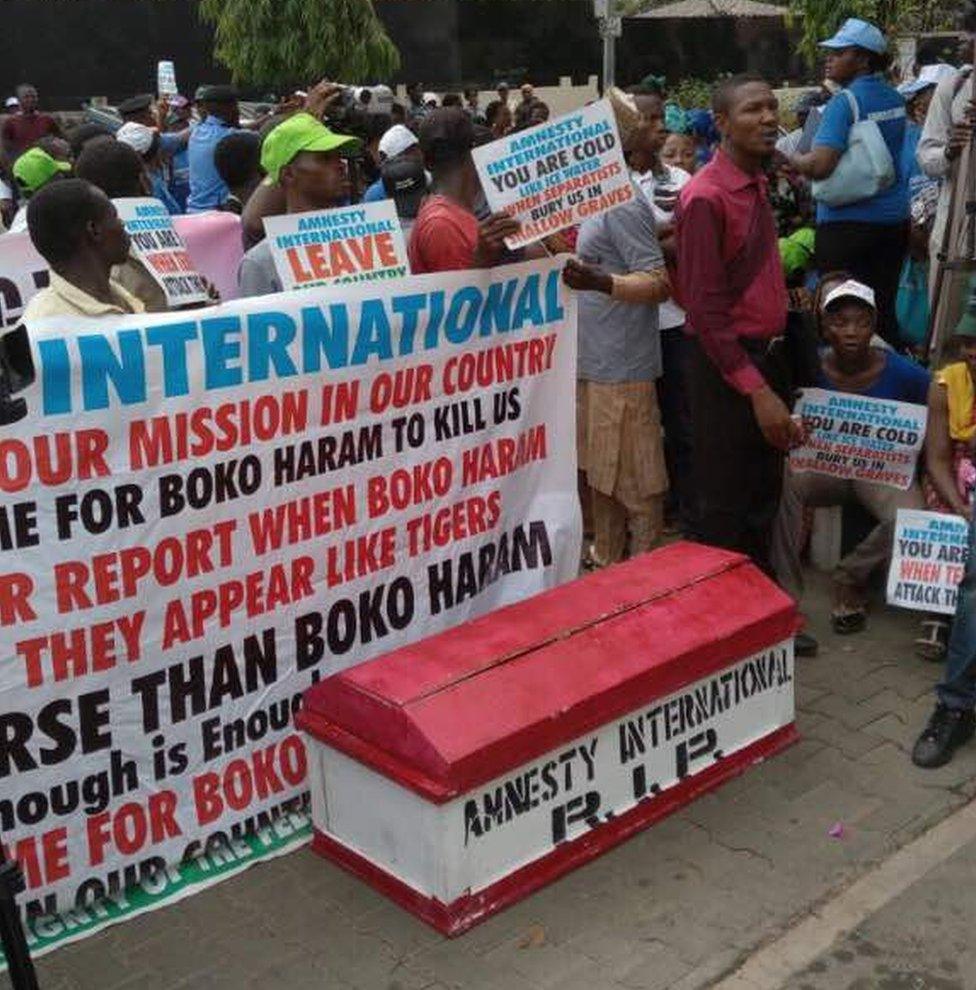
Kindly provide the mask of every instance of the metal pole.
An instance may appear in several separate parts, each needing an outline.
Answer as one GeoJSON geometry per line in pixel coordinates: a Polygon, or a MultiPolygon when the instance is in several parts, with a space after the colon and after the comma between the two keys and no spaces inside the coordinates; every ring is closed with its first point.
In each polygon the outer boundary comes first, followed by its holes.
{"type": "MultiPolygon", "coordinates": [[[[616,39],[611,18],[612,14],[601,21],[601,30],[603,37],[602,91],[605,95],[609,87],[615,85],[615,49],[616,39]]],[[[612,12],[613,5],[611,0],[610,7],[612,12]]]]}

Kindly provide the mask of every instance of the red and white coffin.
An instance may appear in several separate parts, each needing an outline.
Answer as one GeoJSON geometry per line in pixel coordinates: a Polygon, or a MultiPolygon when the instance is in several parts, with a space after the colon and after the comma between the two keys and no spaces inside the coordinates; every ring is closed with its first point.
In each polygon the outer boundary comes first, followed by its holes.
{"type": "Polygon", "coordinates": [[[328,678],[307,691],[297,724],[307,733],[315,851],[342,865],[447,935],[454,936],[795,741],[792,638],[796,627],[795,605],[742,555],[680,542],[567,584],[328,678]]]}

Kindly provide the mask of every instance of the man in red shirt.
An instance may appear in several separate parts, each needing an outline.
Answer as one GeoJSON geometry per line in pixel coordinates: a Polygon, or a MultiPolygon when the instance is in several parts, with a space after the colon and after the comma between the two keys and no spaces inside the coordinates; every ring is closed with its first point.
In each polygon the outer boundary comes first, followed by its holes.
{"type": "Polygon", "coordinates": [[[61,137],[61,132],[54,118],[47,114],[38,112],[38,96],[36,88],[29,84],[22,84],[16,89],[20,108],[19,112],[7,118],[0,133],[4,155],[9,163],[13,162],[25,151],[32,147],[42,138],[49,135],[61,137]]]}
{"type": "Polygon", "coordinates": [[[748,74],[721,82],[713,95],[713,109],[723,142],[712,160],[682,189],[677,217],[677,281],[693,339],[688,373],[693,424],[693,529],[702,542],[741,551],[771,575],[770,545],[782,487],[784,453],[803,438],[787,407],[791,391],[783,347],[787,312],[787,295],[773,216],[762,166],[774,149],[778,134],[778,104],[767,82],[748,74]]]}
{"type": "Polygon", "coordinates": [[[419,137],[426,164],[432,175],[430,193],[423,202],[412,227],[408,247],[411,270],[414,274],[491,267],[499,263],[505,255],[504,238],[518,233],[519,223],[504,213],[494,214],[479,222],[474,212],[474,206],[482,196],[480,183],[470,153],[475,141],[475,129],[470,117],[462,108],[449,107],[432,110],[422,121],[419,137]]]}

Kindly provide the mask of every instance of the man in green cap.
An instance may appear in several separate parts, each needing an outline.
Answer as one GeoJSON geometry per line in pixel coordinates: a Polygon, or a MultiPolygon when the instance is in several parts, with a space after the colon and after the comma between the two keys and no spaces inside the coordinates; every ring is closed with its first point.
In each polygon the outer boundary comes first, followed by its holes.
{"type": "MultiPolygon", "coordinates": [[[[353,150],[359,141],[355,137],[333,133],[311,114],[302,112],[291,116],[268,133],[262,145],[261,164],[267,176],[266,183],[279,185],[284,194],[287,214],[322,210],[344,205],[351,194],[347,167],[343,156],[353,150]]],[[[283,291],[276,272],[269,242],[265,239],[248,251],[243,258],[239,272],[240,296],[255,296],[283,291]]]]}
{"type": "Polygon", "coordinates": [[[13,174],[22,195],[25,201],[11,222],[10,232],[19,232],[27,229],[27,200],[50,182],[69,175],[72,170],[70,147],[62,138],[49,138],[41,139],[38,145],[24,152],[14,163],[13,174]]]}

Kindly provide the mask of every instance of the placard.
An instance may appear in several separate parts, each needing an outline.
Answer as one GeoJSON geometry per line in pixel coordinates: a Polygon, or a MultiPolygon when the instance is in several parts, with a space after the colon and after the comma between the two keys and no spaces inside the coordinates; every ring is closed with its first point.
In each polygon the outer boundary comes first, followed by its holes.
{"type": "Polygon", "coordinates": [[[160,97],[172,97],[178,95],[178,90],[175,73],[175,67],[173,61],[165,60],[159,60],[157,68],[157,92],[160,97]]]}
{"type": "Polygon", "coordinates": [[[404,278],[409,272],[406,246],[394,201],[388,199],[327,210],[263,218],[276,270],[283,286],[288,289],[404,278]]]}
{"type": "Polygon", "coordinates": [[[952,615],[956,610],[957,588],[964,575],[969,548],[969,523],[959,516],[919,510],[898,509],[892,553],[887,585],[887,603],[898,607],[952,615]]]}
{"type": "Polygon", "coordinates": [[[610,102],[604,99],[532,128],[514,133],[473,150],[472,154],[489,206],[493,212],[505,212],[522,222],[521,234],[505,241],[512,249],[534,242],[629,201],[635,194],[610,102]]]}
{"type": "Polygon", "coordinates": [[[574,443],[575,297],[561,283],[562,258],[495,269],[420,276],[387,283],[321,288],[234,301],[198,311],[100,318],[50,317],[27,326],[37,379],[21,393],[28,415],[0,440],[0,827],[5,848],[24,868],[28,889],[19,900],[32,944],[40,951],[117,919],[185,895],[230,867],[237,868],[306,839],[307,757],[291,719],[305,688],[326,675],[576,577],[581,536],[574,443]]]}
{"type": "Polygon", "coordinates": [[[182,239],[175,229],[172,218],[162,203],[158,199],[133,197],[112,200],[131,238],[132,251],[143,263],[165,294],[168,306],[172,309],[209,301],[209,295],[206,284],[195,268],[182,239]]]}
{"type": "Polygon", "coordinates": [[[914,480],[918,456],[924,441],[928,410],[925,406],[815,388],[804,389],[796,407],[796,414],[801,417],[808,434],[807,443],[790,452],[790,466],[795,473],[811,472],[840,478],[868,481],[906,490],[914,480]]]}

